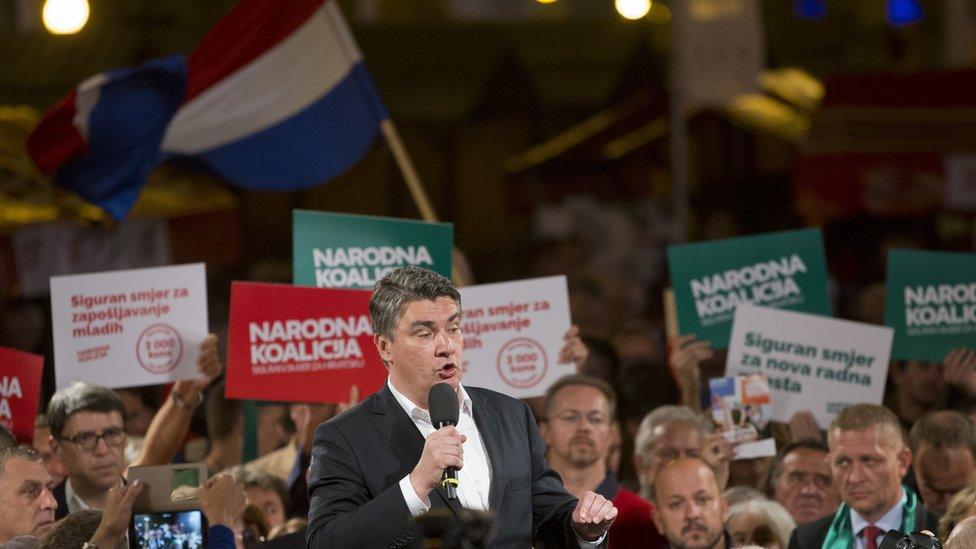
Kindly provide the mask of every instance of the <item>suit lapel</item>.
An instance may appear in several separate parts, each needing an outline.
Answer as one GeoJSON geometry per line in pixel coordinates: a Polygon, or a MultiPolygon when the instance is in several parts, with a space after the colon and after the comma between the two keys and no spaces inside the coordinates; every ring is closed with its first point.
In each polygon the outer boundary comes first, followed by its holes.
{"type": "Polygon", "coordinates": [[[378,418],[375,426],[387,441],[395,459],[397,468],[383,484],[387,485],[397,482],[406,475],[410,473],[419,460],[424,444],[424,438],[393,396],[388,387],[384,385],[382,389],[378,392],[373,404],[373,412],[378,418]]]}
{"type": "Polygon", "coordinates": [[[475,423],[486,450],[491,474],[491,478],[489,498],[489,509],[498,510],[504,492],[503,488],[508,476],[504,467],[504,453],[502,437],[498,431],[499,425],[497,412],[482,395],[468,392],[472,402],[475,423]]]}

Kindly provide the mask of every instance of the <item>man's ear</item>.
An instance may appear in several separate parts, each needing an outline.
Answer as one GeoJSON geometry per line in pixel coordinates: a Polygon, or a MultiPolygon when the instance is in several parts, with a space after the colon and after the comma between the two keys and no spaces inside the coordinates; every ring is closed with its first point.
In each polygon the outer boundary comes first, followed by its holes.
{"type": "Polygon", "coordinates": [[[910,448],[906,444],[899,453],[897,457],[899,462],[900,470],[900,475],[903,476],[907,473],[908,469],[911,467],[913,460],[913,456],[910,448]]]}
{"type": "Polygon", "coordinates": [[[658,532],[660,532],[663,536],[664,530],[664,526],[661,520],[659,511],[655,502],[651,502],[651,512],[650,510],[652,521],[653,521],[658,532]]]}
{"type": "Polygon", "coordinates": [[[390,344],[390,340],[381,334],[374,334],[374,343],[381,358],[388,366],[391,359],[390,344]]]}
{"type": "Polygon", "coordinates": [[[538,425],[540,432],[547,446],[551,446],[549,439],[549,429],[547,420],[541,420],[538,425]]]}
{"type": "Polygon", "coordinates": [[[62,457],[62,448],[59,440],[52,435],[48,435],[49,437],[49,441],[51,452],[56,455],[60,458],[62,457]]]}

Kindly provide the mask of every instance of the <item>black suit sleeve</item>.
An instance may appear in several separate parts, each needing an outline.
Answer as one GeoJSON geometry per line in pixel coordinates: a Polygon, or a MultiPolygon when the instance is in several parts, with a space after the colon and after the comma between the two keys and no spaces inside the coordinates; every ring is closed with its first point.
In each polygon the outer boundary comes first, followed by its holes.
{"type": "Polygon", "coordinates": [[[364,472],[344,434],[332,424],[324,423],[317,428],[314,441],[309,489],[310,507],[307,535],[308,547],[316,549],[365,547],[369,548],[388,547],[394,539],[406,535],[410,528],[410,513],[397,483],[393,484],[380,493],[372,495],[366,483],[364,472]]]}
{"type": "Polygon", "coordinates": [[[578,500],[566,492],[560,476],[550,468],[546,459],[546,446],[529,407],[523,403],[523,410],[527,430],[530,455],[532,462],[532,497],[533,537],[547,548],[553,547],[578,547],[577,537],[572,528],[572,514],[578,500]]]}

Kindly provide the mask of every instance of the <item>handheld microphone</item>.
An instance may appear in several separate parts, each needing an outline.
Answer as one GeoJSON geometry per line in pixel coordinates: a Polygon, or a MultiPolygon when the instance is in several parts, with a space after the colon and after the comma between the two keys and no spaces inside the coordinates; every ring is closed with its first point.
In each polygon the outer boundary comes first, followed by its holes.
{"type": "MultiPolygon", "coordinates": [[[[428,398],[428,404],[432,425],[438,429],[447,426],[454,426],[458,424],[459,412],[458,397],[453,387],[447,383],[437,383],[430,388],[428,398]]],[[[449,467],[444,470],[442,477],[441,485],[446,491],[449,499],[457,499],[457,488],[459,484],[457,476],[457,468],[449,467]]]]}

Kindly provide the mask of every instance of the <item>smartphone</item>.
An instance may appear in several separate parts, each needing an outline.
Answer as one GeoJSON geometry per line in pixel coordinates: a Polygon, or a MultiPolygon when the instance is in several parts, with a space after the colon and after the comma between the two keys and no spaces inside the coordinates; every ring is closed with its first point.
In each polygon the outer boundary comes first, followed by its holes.
{"type": "Polygon", "coordinates": [[[205,516],[199,508],[190,510],[147,512],[134,512],[129,526],[129,549],[205,549],[207,541],[207,525],[205,516]]]}

